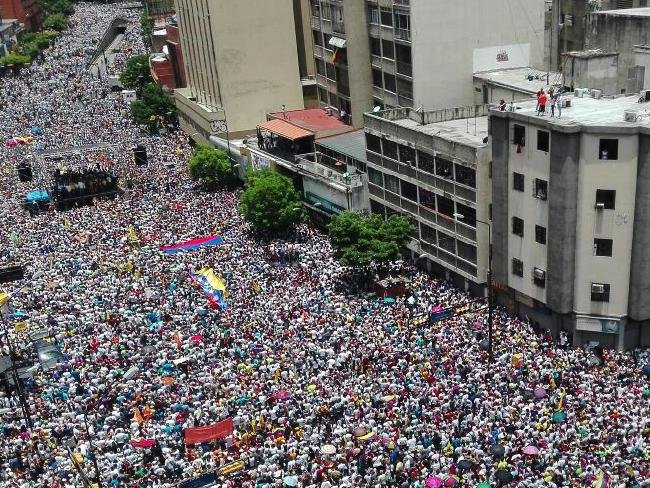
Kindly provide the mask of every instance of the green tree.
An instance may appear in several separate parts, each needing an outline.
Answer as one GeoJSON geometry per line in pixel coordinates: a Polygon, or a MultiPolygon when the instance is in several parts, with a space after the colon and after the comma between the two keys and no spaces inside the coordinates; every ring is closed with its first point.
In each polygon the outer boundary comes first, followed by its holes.
{"type": "Polygon", "coordinates": [[[70,15],[74,12],[74,6],[71,1],[67,0],[40,0],[40,4],[42,12],[47,16],[54,14],[62,14],[66,17],[70,15]]]}
{"type": "Polygon", "coordinates": [[[142,29],[143,36],[147,42],[150,40],[153,33],[154,23],[154,19],[143,12],[140,18],[140,22],[142,29]]]}
{"type": "Polygon", "coordinates": [[[302,198],[295,188],[291,179],[270,170],[263,170],[250,172],[246,181],[246,188],[241,198],[239,207],[246,220],[252,224],[256,230],[274,235],[288,230],[305,219],[305,215],[302,206],[302,198]]]}
{"type": "Polygon", "coordinates": [[[151,122],[151,117],[156,117],[150,107],[140,100],[137,100],[130,103],[130,111],[133,118],[137,124],[142,125],[149,125],[151,122]]]}
{"type": "Polygon", "coordinates": [[[24,54],[16,53],[11,53],[6,56],[0,58],[0,63],[5,66],[12,66],[21,67],[31,62],[30,56],[24,54]]]}
{"type": "Polygon", "coordinates": [[[209,187],[214,187],[219,184],[226,186],[232,184],[234,177],[232,166],[227,153],[221,150],[206,146],[198,146],[189,162],[189,172],[192,179],[201,181],[209,187]]]}
{"type": "Polygon", "coordinates": [[[152,81],[149,68],[148,55],[138,55],[130,57],[127,61],[126,65],[119,78],[124,87],[130,89],[136,89],[144,86],[152,81]]]}
{"type": "Polygon", "coordinates": [[[135,101],[130,104],[130,111],[135,121],[140,125],[146,125],[153,126],[157,125],[158,117],[167,117],[174,114],[176,109],[173,99],[162,90],[158,85],[151,83],[142,90],[141,99],[135,101]]]}
{"type": "Polygon", "coordinates": [[[378,215],[372,215],[368,217],[352,212],[343,212],[333,218],[328,227],[330,240],[335,252],[335,257],[344,265],[354,267],[365,267],[373,263],[386,263],[398,259],[400,255],[400,249],[409,241],[409,235],[412,226],[406,217],[399,215],[393,215],[385,221],[378,215]]]}
{"type": "Polygon", "coordinates": [[[49,30],[50,29],[56,31],[61,31],[65,30],[68,26],[68,21],[66,15],[62,13],[54,13],[45,18],[43,25],[44,28],[49,30]]]}

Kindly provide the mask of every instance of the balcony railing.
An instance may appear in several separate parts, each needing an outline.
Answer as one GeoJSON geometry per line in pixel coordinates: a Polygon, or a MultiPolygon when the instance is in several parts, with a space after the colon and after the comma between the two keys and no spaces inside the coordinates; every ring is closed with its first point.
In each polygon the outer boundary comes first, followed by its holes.
{"type": "Polygon", "coordinates": [[[393,3],[396,5],[406,6],[410,6],[410,0],[393,0],[393,3]]]}

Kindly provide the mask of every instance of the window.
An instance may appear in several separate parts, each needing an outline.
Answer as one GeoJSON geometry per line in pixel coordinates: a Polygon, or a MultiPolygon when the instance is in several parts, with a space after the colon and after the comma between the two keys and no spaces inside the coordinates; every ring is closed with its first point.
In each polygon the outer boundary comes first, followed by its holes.
{"type": "Polygon", "coordinates": [[[546,245],[546,228],[538,225],[536,225],[535,228],[535,238],[536,242],[542,244],[546,245]]]}
{"type": "Polygon", "coordinates": [[[396,29],[400,29],[408,31],[410,30],[410,15],[407,13],[395,12],[394,17],[395,25],[396,29]]]}
{"type": "Polygon", "coordinates": [[[611,239],[594,239],[594,255],[599,256],[612,257],[613,240],[611,239]]]}
{"type": "Polygon", "coordinates": [[[459,257],[465,260],[476,264],[477,254],[476,247],[458,240],[457,242],[458,254],[459,257]]]}
{"type": "Polygon", "coordinates": [[[336,69],[334,65],[330,63],[325,63],[326,65],[326,77],[331,80],[336,81],[336,69]]]}
{"type": "Polygon", "coordinates": [[[370,201],[370,208],[372,213],[375,214],[381,215],[382,218],[385,218],[385,206],[380,203],[376,201],[371,198],[370,201]]]}
{"type": "Polygon", "coordinates": [[[435,174],[434,160],[433,156],[427,153],[418,150],[417,152],[418,162],[418,166],[420,170],[425,171],[431,174],[435,174]]]}
{"type": "Polygon", "coordinates": [[[514,125],[513,136],[514,134],[513,140],[513,144],[516,144],[521,146],[525,146],[525,127],[517,124],[514,125]]]}
{"type": "Polygon", "coordinates": [[[596,194],[596,203],[595,205],[597,209],[615,209],[616,190],[611,190],[597,189],[596,194]]]}
{"type": "Polygon", "coordinates": [[[513,172],[513,189],[519,191],[523,192],[524,190],[524,175],[519,173],[513,172]]]}
{"type": "Polygon", "coordinates": [[[438,234],[438,243],[439,243],[438,247],[446,251],[455,255],[456,253],[456,240],[451,236],[439,231],[438,234]]]}
{"type": "Polygon", "coordinates": [[[386,139],[382,139],[383,153],[384,157],[388,157],[394,160],[398,160],[398,155],[397,144],[394,142],[386,139]]]}
{"type": "Polygon", "coordinates": [[[547,198],[548,183],[544,180],[539,179],[535,178],[534,181],[533,195],[534,197],[542,200],[546,200],[547,198]]]}
{"type": "Polygon", "coordinates": [[[618,139],[600,139],[599,146],[599,160],[618,160],[618,139]]]}
{"type": "Polygon", "coordinates": [[[401,196],[407,199],[417,203],[417,186],[409,182],[401,180],[401,196]]]}
{"type": "Polygon", "coordinates": [[[383,39],[381,42],[382,44],[382,53],[383,57],[389,59],[393,60],[395,58],[394,53],[394,45],[392,41],[383,39]]]}
{"type": "Polygon", "coordinates": [[[454,203],[451,199],[438,195],[437,198],[437,212],[450,217],[453,217],[454,211],[454,203]]]}
{"type": "Polygon", "coordinates": [[[380,39],[372,37],[370,37],[370,42],[371,54],[372,54],[376,56],[381,56],[381,43],[380,39]]]}
{"type": "Polygon", "coordinates": [[[537,149],[541,151],[548,152],[550,145],[550,135],[548,131],[538,130],[537,133],[537,149]]]}
{"type": "Polygon", "coordinates": [[[459,216],[459,221],[472,227],[476,228],[476,211],[475,209],[459,203],[456,204],[457,212],[462,215],[462,220],[459,216]]]}
{"type": "Polygon", "coordinates": [[[400,191],[399,180],[397,177],[387,174],[384,174],[385,188],[390,191],[394,193],[399,195],[400,191]]]}
{"type": "Polygon", "coordinates": [[[443,158],[437,157],[436,160],[436,175],[449,179],[453,179],[453,164],[449,161],[443,158]]]}
{"type": "Polygon", "coordinates": [[[411,147],[399,144],[399,158],[400,162],[414,166],[415,166],[415,150],[411,147]]]}
{"type": "Polygon", "coordinates": [[[318,0],[312,0],[311,5],[312,16],[316,17],[320,17],[320,6],[317,1],[318,0]]]}
{"type": "Polygon", "coordinates": [[[325,64],[323,60],[317,58],[315,61],[316,69],[317,74],[324,76],[326,75],[325,66],[325,64]]]}
{"type": "Polygon", "coordinates": [[[372,134],[368,133],[366,133],[366,144],[367,150],[380,154],[381,154],[381,142],[380,138],[372,134]]]}
{"type": "Polygon", "coordinates": [[[379,9],[375,6],[371,6],[369,5],[367,6],[368,10],[368,22],[371,24],[379,24],[379,9]]]}
{"type": "Polygon", "coordinates": [[[421,230],[421,238],[426,241],[434,244],[437,242],[436,231],[436,230],[429,226],[424,224],[420,224],[421,230]]]}
{"type": "Polygon", "coordinates": [[[420,204],[429,208],[435,211],[435,194],[432,192],[423,188],[419,188],[419,200],[420,204]]]}
{"type": "Polygon", "coordinates": [[[331,20],[331,7],[329,3],[323,3],[321,7],[321,14],[323,19],[326,20],[331,20]]]}
{"type": "Polygon", "coordinates": [[[379,88],[383,87],[383,82],[382,73],[380,70],[376,69],[372,69],[372,73],[373,85],[379,87],[379,88]]]}
{"type": "Polygon", "coordinates": [[[328,91],[321,87],[318,87],[319,98],[322,103],[326,104],[330,103],[328,101],[328,91]]]}
{"type": "Polygon", "coordinates": [[[323,44],[321,33],[321,32],[314,30],[313,32],[313,36],[314,44],[317,46],[322,46],[323,44]]]}
{"type": "Polygon", "coordinates": [[[384,73],[384,89],[390,92],[395,93],[396,93],[396,83],[395,76],[388,73],[384,73]]]}
{"type": "Polygon", "coordinates": [[[540,268],[534,267],[533,270],[533,282],[536,286],[544,288],[545,284],[546,272],[540,268]]]}
{"type": "Polygon", "coordinates": [[[455,179],[458,183],[474,188],[476,187],[476,171],[471,168],[457,164],[455,164],[455,179]]]}
{"type": "Polygon", "coordinates": [[[379,171],[376,170],[372,168],[368,168],[368,173],[369,181],[374,184],[383,187],[383,174],[379,171]]]}
{"type": "Polygon", "coordinates": [[[517,276],[522,277],[523,277],[523,261],[519,260],[520,259],[513,258],[512,261],[512,273],[517,276]]]}
{"type": "Polygon", "coordinates": [[[602,283],[591,283],[591,301],[600,302],[609,302],[610,292],[610,285],[602,283]]]}
{"type": "Polygon", "coordinates": [[[516,217],[512,217],[512,233],[521,237],[525,236],[524,235],[524,221],[520,218],[516,217]]]}
{"type": "Polygon", "coordinates": [[[393,16],[391,10],[391,9],[386,8],[382,8],[380,17],[381,19],[381,25],[388,26],[392,26],[393,24],[393,16]]]}

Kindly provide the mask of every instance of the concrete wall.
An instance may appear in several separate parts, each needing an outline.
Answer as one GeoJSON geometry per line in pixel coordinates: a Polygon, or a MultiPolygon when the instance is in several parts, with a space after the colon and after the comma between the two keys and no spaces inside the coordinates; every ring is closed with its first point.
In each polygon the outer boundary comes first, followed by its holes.
{"type": "Polygon", "coordinates": [[[547,305],[556,312],[567,313],[573,310],[575,268],[574,264],[576,240],[576,212],[580,154],[580,134],[566,134],[554,131],[551,134],[551,149],[550,156],[548,229],[547,234],[547,305]]]}
{"type": "Polygon", "coordinates": [[[575,88],[586,88],[602,90],[604,95],[615,95],[620,93],[621,88],[625,88],[625,85],[619,87],[618,68],[618,55],[614,54],[609,56],[603,56],[587,58],[583,58],[572,56],[565,57],[565,80],[564,82],[566,86],[572,86],[575,88]]]}
{"type": "Polygon", "coordinates": [[[509,122],[508,118],[490,117],[492,155],[492,223],[493,275],[495,280],[504,285],[508,285],[510,263],[508,256],[508,242],[510,227],[508,220],[509,158],[510,135],[509,122]]]}
{"type": "Polygon", "coordinates": [[[632,248],[629,293],[629,314],[632,319],[637,321],[650,319],[650,269],[650,214],[648,210],[650,206],[650,135],[640,135],[637,172],[636,179],[636,204],[634,216],[634,240],[632,248]]]}
{"type": "Polygon", "coordinates": [[[618,87],[625,87],[627,83],[628,69],[635,65],[635,55],[633,45],[646,44],[650,43],[650,16],[640,17],[607,14],[607,12],[591,13],[587,18],[585,49],[600,48],[606,51],[614,51],[619,53],[618,87]]]}
{"type": "MultiPolygon", "coordinates": [[[[547,245],[536,243],[536,225],[543,227],[548,231],[549,221],[549,201],[533,197],[534,180],[538,179],[548,182],[549,193],[554,190],[550,189],[549,175],[550,171],[549,152],[542,152],[537,149],[538,128],[532,125],[515,122],[519,125],[525,127],[526,132],[525,146],[519,148],[514,144],[509,144],[508,205],[508,211],[507,222],[510,227],[508,241],[508,257],[510,262],[513,257],[523,261],[523,276],[516,276],[510,268],[508,282],[511,287],[529,297],[546,304],[548,283],[544,288],[533,283],[532,274],[535,267],[547,272],[547,245]],[[520,237],[512,232],[512,217],[522,218],[524,222],[524,236],[520,237]],[[524,191],[513,190],[514,172],[524,175],[524,191]]],[[[511,125],[511,134],[514,129],[511,125]]]]}
{"type": "Polygon", "coordinates": [[[293,0],[293,6],[297,45],[297,53],[299,65],[300,77],[307,77],[314,76],[315,72],[315,64],[313,48],[313,37],[311,33],[311,26],[310,22],[311,16],[310,4],[309,0],[293,0]]]}
{"type": "Polygon", "coordinates": [[[219,70],[219,82],[223,106],[226,111],[229,131],[236,132],[254,129],[258,123],[265,120],[267,113],[281,110],[284,104],[287,110],[304,109],[298,62],[292,0],[239,0],[234,10],[230,1],[210,0],[211,35],[214,41],[216,60],[219,70]]]}
{"type": "Polygon", "coordinates": [[[354,0],[345,0],[343,6],[344,21],[346,28],[348,71],[352,119],[352,125],[358,128],[363,127],[363,114],[373,109],[372,96],[372,74],[370,68],[370,51],[366,20],[365,2],[354,0]]]}
{"type": "Polygon", "coordinates": [[[635,206],[635,184],[637,169],[638,136],[634,135],[625,136],[583,133],[577,204],[575,268],[576,272],[574,288],[575,299],[574,310],[578,313],[616,317],[628,315],[628,295],[635,206]],[[618,160],[603,161],[598,159],[599,141],[601,137],[618,139],[618,160]],[[615,209],[596,210],[595,206],[597,189],[616,190],[615,209]],[[603,283],[610,284],[610,295],[609,302],[591,302],[591,283],[603,283]],[[594,256],[594,238],[613,239],[613,250],[612,257],[594,256]]]}
{"type": "Polygon", "coordinates": [[[471,104],[474,100],[472,73],[473,74],[474,50],[489,47],[530,44],[530,66],[542,68],[544,54],[544,2],[535,0],[493,0],[489,2],[482,0],[456,0],[452,9],[446,0],[411,0],[411,19],[414,92],[414,107],[423,106],[425,110],[471,104]]]}

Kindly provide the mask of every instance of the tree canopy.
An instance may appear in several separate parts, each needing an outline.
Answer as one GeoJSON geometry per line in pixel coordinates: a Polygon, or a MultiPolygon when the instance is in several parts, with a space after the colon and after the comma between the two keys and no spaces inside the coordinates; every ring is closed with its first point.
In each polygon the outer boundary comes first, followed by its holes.
{"type": "Polygon", "coordinates": [[[43,23],[43,27],[48,30],[61,31],[65,30],[68,26],[68,20],[66,15],[62,13],[55,13],[46,17],[43,23]]]}
{"type": "Polygon", "coordinates": [[[137,55],[129,58],[124,69],[119,76],[121,82],[124,87],[128,89],[134,89],[142,87],[152,82],[149,66],[148,57],[147,55],[137,55]]]}
{"type": "Polygon", "coordinates": [[[31,62],[31,59],[29,55],[17,53],[11,53],[6,56],[0,58],[0,63],[5,66],[9,66],[13,65],[14,66],[21,67],[31,62]]]}
{"type": "Polygon", "coordinates": [[[221,150],[206,146],[198,146],[189,162],[189,174],[192,179],[201,181],[211,187],[218,185],[230,185],[234,178],[233,170],[227,153],[221,150]]]}
{"type": "Polygon", "coordinates": [[[62,14],[67,17],[71,15],[74,11],[74,7],[73,3],[69,0],[40,0],[41,9],[44,15],[47,16],[54,14],[62,14]]]}
{"type": "Polygon", "coordinates": [[[385,221],[379,215],[372,215],[368,217],[352,212],[343,212],[333,218],[328,227],[330,240],[335,252],[335,257],[344,265],[354,267],[364,267],[374,263],[384,263],[398,259],[400,255],[400,250],[408,241],[412,225],[406,217],[399,215],[393,215],[385,221]]]}
{"type": "Polygon", "coordinates": [[[267,169],[250,172],[247,177],[245,190],[241,198],[239,207],[245,218],[249,222],[259,231],[269,234],[278,234],[291,229],[305,218],[301,196],[295,188],[291,179],[267,169]]]}
{"type": "Polygon", "coordinates": [[[171,97],[164,92],[162,88],[155,84],[151,83],[143,87],[141,99],[135,101],[130,104],[130,110],[135,122],[141,125],[151,125],[155,123],[157,117],[166,116],[171,113],[174,114],[176,109],[174,101],[171,97]]]}

